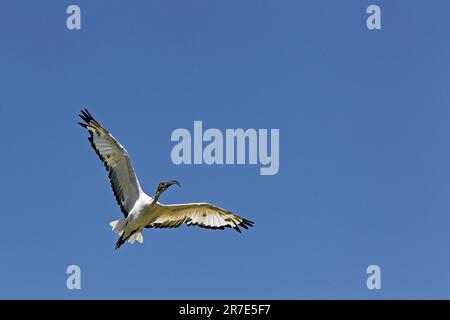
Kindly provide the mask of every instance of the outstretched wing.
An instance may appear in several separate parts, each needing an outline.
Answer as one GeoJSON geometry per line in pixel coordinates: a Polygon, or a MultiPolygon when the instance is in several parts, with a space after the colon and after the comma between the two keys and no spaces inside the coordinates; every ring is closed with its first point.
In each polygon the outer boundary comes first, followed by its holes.
{"type": "Polygon", "coordinates": [[[127,217],[130,211],[139,197],[141,190],[140,186],[127,152],[123,146],[104,128],[94,119],[87,109],[81,110],[80,118],[85,122],[78,124],[87,129],[90,134],[89,140],[92,146],[104,164],[109,173],[109,177],[114,194],[124,216],[127,217]]]}
{"type": "Polygon", "coordinates": [[[254,223],[251,221],[240,217],[226,210],[207,203],[189,203],[187,204],[161,205],[162,208],[158,217],[154,222],[147,226],[147,228],[155,227],[156,228],[170,228],[177,227],[184,223],[190,226],[196,225],[201,227],[215,229],[223,229],[226,227],[231,227],[240,232],[239,226],[248,229],[248,227],[252,227],[254,223]]]}

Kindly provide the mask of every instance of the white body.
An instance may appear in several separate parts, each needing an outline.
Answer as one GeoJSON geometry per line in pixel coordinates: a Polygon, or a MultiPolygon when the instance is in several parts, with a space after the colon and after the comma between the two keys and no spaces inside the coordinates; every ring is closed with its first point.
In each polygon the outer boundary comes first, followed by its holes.
{"type": "Polygon", "coordinates": [[[137,241],[141,243],[143,242],[142,230],[156,220],[162,211],[162,207],[159,202],[155,202],[153,198],[142,192],[126,219],[113,221],[110,224],[114,231],[124,238],[128,238],[128,243],[133,243],[137,241]]]}

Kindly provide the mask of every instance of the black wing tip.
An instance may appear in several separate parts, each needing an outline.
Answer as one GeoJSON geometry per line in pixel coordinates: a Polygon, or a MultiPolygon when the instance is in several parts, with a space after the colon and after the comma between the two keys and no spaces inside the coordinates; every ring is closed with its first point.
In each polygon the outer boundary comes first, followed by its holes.
{"type": "MultiPolygon", "coordinates": [[[[245,229],[248,229],[254,226],[254,222],[250,220],[244,219],[243,218],[240,224],[239,222],[239,226],[240,226],[245,229]]],[[[237,229],[239,232],[241,231],[237,229]]]]}
{"type": "Polygon", "coordinates": [[[93,117],[87,109],[88,108],[84,108],[80,110],[81,114],[88,118],[94,119],[93,118],[93,117]]]}
{"type": "Polygon", "coordinates": [[[82,114],[79,114],[79,117],[87,124],[89,124],[90,121],[89,118],[88,118],[82,114]]]}
{"type": "Polygon", "coordinates": [[[83,112],[89,116],[89,117],[93,118],[93,117],[90,113],[87,108],[85,108],[81,110],[83,112]]]}
{"type": "MultiPolygon", "coordinates": [[[[85,125],[87,125],[91,122],[89,121],[95,121],[95,119],[94,118],[86,108],[82,109],[81,108],[79,116],[85,123],[85,125]]],[[[79,123],[81,125],[86,128],[86,127],[79,123]]]]}

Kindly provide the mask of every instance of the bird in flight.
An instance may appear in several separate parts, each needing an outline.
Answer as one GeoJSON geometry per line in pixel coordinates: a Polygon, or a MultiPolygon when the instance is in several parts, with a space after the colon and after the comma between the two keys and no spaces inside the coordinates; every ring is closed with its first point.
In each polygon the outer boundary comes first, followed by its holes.
{"type": "Polygon", "coordinates": [[[127,152],[123,146],[103,127],[97,122],[87,109],[83,109],[79,115],[83,122],[77,122],[90,133],[90,137],[88,139],[109,173],[110,182],[117,202],[125,218],[108,223],[119,236],[115,248],[119,248],[127,241],[131,244],[135,242],[143,243],[143,237],[142,232],[144,228],[169,228],[178,227],[184,223],[189,226],[198,226],[211,229],[223,229],[228,226],[240,232],[240,227],[247,229],[253,226],[253,222],[238,216],[226,210],[208,203],[192,203],[164,205],[158,201],[163,192],[173,185],[181,186],[177,180],[170,180],[159,183],[153,196],[149,196],[142,190],[127,152]]]}

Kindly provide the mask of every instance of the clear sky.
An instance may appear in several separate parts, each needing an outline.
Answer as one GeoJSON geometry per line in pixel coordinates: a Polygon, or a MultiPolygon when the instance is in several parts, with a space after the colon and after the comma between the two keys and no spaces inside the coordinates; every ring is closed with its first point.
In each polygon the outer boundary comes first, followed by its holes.
{"type": "Polygon", "coordinates": [[[268,298],[272,299],[349,298],[450,298],[450,33],[448,1],[319,0],[303,1],[210,0],[156,1],[7,1],[0,4],[0,88],[1,184],[0,298],[108,298],[167,299],[268,298]],[[123,217],[112,194],[105,169],[88,143],[86,133],[76,123],[80,107],[86,107],[128,149],[143,189],[151,194],[161,180],[178,179],[183,187],[169,189],[160,200],[164,203],[209,201],[256,222],[254,228],[241,234],[232,230],[214,231],[191,227],[165,230],[146,229],[143,244],[127,245],[115,252],[116,237],[107,222],[123,217]],[[193,130],[193,120],[202,120],[204,128],[280,128],[280,169],[278,175],[262,176],[255,165],[174,165],[171,160],[171,132],[179,127],[193,130]],[[66,7],[74,2],[81,7],[82,30],[69,31],[66,27],[66,7]],[[379,4],[382,11],[382,30],[370,32],[366,27],[367,5],[379,4]],[[366,268],[373,263],[381,267],[382,290],[366,289],[366,268]],[[82,290],[66,289],[66,267],[72,264],[80,265],[82,290]]]}

